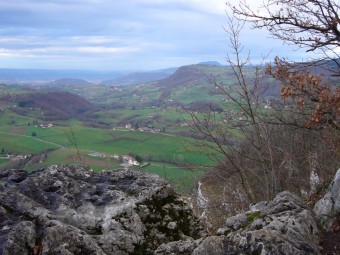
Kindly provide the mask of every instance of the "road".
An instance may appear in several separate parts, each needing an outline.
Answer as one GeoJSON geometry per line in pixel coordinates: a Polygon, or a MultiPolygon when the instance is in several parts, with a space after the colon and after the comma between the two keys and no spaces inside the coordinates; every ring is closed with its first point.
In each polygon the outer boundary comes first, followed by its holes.
{"type": "MultiPolygon", "coordinates": [[[[34,139],[43,143],[50,144],[58,147],[62,149],[63,149],[67,148],[63,146],[63,145],[48,141],[40,139],[41,138],[31,136],[29,135],[25,135],[13,133],[5,132],[0,132],[0,134],[23,137],[34,139]]],[[[150,165],[156,166],[162,168],[172,168],[176,169],[180,168],[184,169],[187,167],[181,167],[177,166],[173,167],[165,165],[150,163],[150,165]]],[[[157,134],[169,136],[176,136],[176,135],[161,133],[157,133],[157,134]]],[[[91,152],[93,151],[87,150],[80,150],[83,151],[91,152]]],[[[53,130],[59,133],[64,133],[56,130],[55,130],[53,130]]],[[[119,130],[122,131],[133,131],[131,130],[119,130]]],[[[49,136],[51,135],[46,135],[49,136]]],[[[134,132],[136,132],[135,130],[134,132]]],[[[45,135],[44,137],[46,137],[45,135]]]]}

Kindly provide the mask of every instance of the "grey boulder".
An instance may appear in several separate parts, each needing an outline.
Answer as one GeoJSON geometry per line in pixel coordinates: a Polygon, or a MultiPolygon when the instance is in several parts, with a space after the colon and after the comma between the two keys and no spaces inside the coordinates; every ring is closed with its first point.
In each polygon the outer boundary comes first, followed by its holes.
{"type": "Polygon", "coordinates": [[[155,175],[128,170],[95,172],[81,166],[52,166],[45,169],[29,173],[19,170],[10,170],[0,173],[0,254],[7,255],[54,255],[58,254],[69,255],[97,255],[152,254],[161,244],[191,239],[199,239],[205,235],[202,225],[192,212],[191,208],[182,198],[177,195],[169,183],[155,175]]]}
{"type": "Polygon", "coordinates": [[[340,213],[340,168],[335,175],[333,180],[328,189],[328,192],[324,196],[324,197],[317,202],[314,207],[314,211],[322,226],[323,230],[328,231],[332,231],[337,223],[337,217],[340,213]]]}
{"type": "Polygon", "coordinates": [[[301,255],[320,254],[318,247],[319,241],[319,235],[317,227],[312,211],[308,209],[305,203],[300,199],[294,195],[288,192],[281,192],[273,200],[266,203],[261,202],[261,206],[252,206],[253,210],[237,215],[228,219],[226,223],[226,227],[218,230],[219,236],[212,236],[207,238],[196,248],[192,254],[197,255],[216,255],[249,254],[301,255]],[[254,210],[254,208],[259,208],[259,210],[254,210]]]}

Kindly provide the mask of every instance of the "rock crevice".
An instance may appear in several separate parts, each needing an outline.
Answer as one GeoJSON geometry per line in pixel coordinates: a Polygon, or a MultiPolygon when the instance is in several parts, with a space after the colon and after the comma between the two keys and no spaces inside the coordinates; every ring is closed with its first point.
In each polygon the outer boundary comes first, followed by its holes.
{"type": "Polygon", "coordinates": [[[0,255],[55,255],[59,254],[72,255],[128,255],[152,254],[159,255],[223,255],[250,254],[301,255],[320,254],[320,241],[328,244],[336,251],[340,245],[334,248],[334,240],[340,236],[340,228],[338,216],[340,212],[340,169],[325,196],[317,202],[313,212],[301,199],[289,192],[281,192],[271,201],[264,201],[249,207],[249,211],[228,218],[224,227],[218,230],[215,236],[207,236],[202,223],[194,214],[189,204],[175,192],[169,183],[155,175],[128,170],[95,172],[81,166],[53,166],[30,173],[19,170],[11,170],[0,172],[0,255]],[[321,232],[332,233],[329,240],[320,240],[321,232]],[[318,228],[317,221],[322,225],[318,228]]]}
{"type": "Polygon", "coordinates": [[[205,235],[204,230],[197,217],[195,217],[190,207],[182,198],[178,196],[169,184],[155,175],[127,170],[95,172],[80,166],[52,166],[46,169],[29,173],[19,170],[10,170],[0,173],[0,254],[9,255],[31,254],[36,255],[72,254],[76,255],[85,254],[107,255],[112,254],[152,254],[163,243],[184,240],[188,238],[198,239],[205,235]]]}

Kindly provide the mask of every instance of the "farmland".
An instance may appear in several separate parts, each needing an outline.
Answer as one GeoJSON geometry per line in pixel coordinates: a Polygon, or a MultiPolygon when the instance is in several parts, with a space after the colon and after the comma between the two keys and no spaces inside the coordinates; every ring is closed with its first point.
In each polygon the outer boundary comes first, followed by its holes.
{"type": "Polygon", "coordinates": [[[205,168],[199,166],[211,166],[215,164],[207,156],[208,152],[196,147],[194,143],[193,134],[190,129],[190,116],[184,109],[195,111],[198,116],[206,111],[211,111],[213,106],[218,110],[223,109],[238,111],[232,103],[223,101],[223,97],[213,95],[212,77],[218,82],[222,81],[229,86],[233,86],[234,82],[230,77],[229,70],[224,67],[215,67],[198,65],[181,68],[171,76],[159,81],[123,87],[98,85],[94,84],[84,86],[78,85],[64,86],[56,84],[37,87],[6,86],[1,84],[0,110],[0,147],[4,155],[33,155],[22,162],[1,158],[0,163],[0,169],[18,166],[29,171],[45,167],[52,164],[85,164],[95,170],[108,169],[116,169],[124,167],[117,159],[118,155],[131,155],[140,159],[144,167],[133,166],[134,170],[153,172],[170,181],[182,191],[188,191],[203,173],[205,168]],[[188,170],[187,165],[195,165],[194,169],[188,170]],[[101,156],[91,156],[94,152],[101,156]]]}
{"type": "MultiPolygon", "coordinates": [[[[143,168],[134,168],[137,170],[152,172],[158,174],[184,189],[188,184],[192,184],[194,179],[203,173],[198,170],[194,173],[186,169],[184,165],[189,162],[194,162],[198,164],[205,164],[210,161],[197,149],[186,150],[183,146],[190,147],[193,140],[189,138],[168,134],[143,132],[121,128],[109,129],[89,128],[81,125],[59,126],[54,126],[51,128],[43,128],[29,124],[33,120],[28,117],[16,115],[13,113],[4,112],[2,116],[2,122],[0,136],[1,148],[13,154],[32,154],[39,155],[49,150],[48,155],[43,161],[33,161],[23,167],[29,171],[47,166],[53,164],[72,164],[83,163],[88,165],[94,170],[122,168],[118,161],[111,158],[95,158],[88,155],[92,152],[99,152],[108,155],[124,155],[129,154],[139,155],[150,164],[143,168]],[[78,152],[75,146],[74,141],[78,148],[78,152]],[[34,132],[35,136],[31,136],[34,132]]],[[[0,165],[8,164],[8,160],[1,160],[0,165]]],[[[70,121],[70,123],[77,123],[77,121],[70,121]]]]}

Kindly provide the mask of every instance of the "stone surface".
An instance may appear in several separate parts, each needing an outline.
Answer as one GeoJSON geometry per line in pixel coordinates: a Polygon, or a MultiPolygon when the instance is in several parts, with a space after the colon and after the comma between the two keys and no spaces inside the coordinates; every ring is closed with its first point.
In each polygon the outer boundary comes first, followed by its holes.
{"type": "Polygon", "coordinates": [[[154,175],[127,170],[95,172],[80,166],[52,166],[46,169],[29,173],[18,170],[10,170],[0,173],[0,254],[9,255],[21,255],[25,254],[40,255],[52,255],[57,254],[72,255],[145,254],[151,254],[163,243],[179,242],[177,246],[186,251],[192,251],[196,246],[190,245],[190,240],[198,239],[204,236],[204,231],[199,221],[192,213],[190,206],[178,196],[167,182],[154,175]]]}
{"type": "Polygon", "coordinates": [[[240,254],[268,254],[297,255],[320,254],[318,247],[319,241],[319,235],[317,227],[312,211],[308,209],[303,201],[289,192],[282,192],[277,195],[274,200],[264,203],[263,202],[258,206],[252,206],[250,211],[235,216],[228,219],[226,223],[226,227],[219,230],[220,236],[212,236],[207,238],[196,248],[192,254],[197,255],[204,255],[209,254],[213,255],[240,254]],[[254,210],[258,207],[259,211],[254,210]]]}
{"type": "MultiPolygon", "coordinates": [[[[181,255],[274,254],[296,255],[319,254],[320,234],[316,224],[314,212],[299,198],[288,192],[279,193],[272,201],[262,202],[250,206],[250,210],[227,219],[224,227],[218,230],[218,236],[205,237],[205,232],[200,222],[194,215],[190,206],[180,197],[175,192],[168,183],[155,175],[127,170],[95,172],[80,166],[53,166],[30,173],[19,170],[11,170],[0,172],[0,255],[54,255],[58,254],[73,255],[123,255],[128,254],[181,255]]],[[[314,209],[325,230],[330,231],[340,212],[340,169],[324,198],[317,202],[314,209]]],[[[340,232],[333,233],[337,241],[340,232]]]]}
{"type": "Polygon", "coordinates": [[[180,255],[187,255],[192,254],[192,253],[197,246],[202,242],[202,239],[195,240],[191,238],[186,239],[188,240],[184,240],[167,243],[160,246],[158,248],[154,253],[154,255],[175,255],[173,254],[180,255]]]}
{"type": "Polygon", "coordinates": [[[325,231],[333,231],[333,229],[337,224],[337,218],[340,214],[340,168],[336,174],[327,192],[323,198],[316,203],[314,207],[314,211],[322,226],[325,231]]]}

